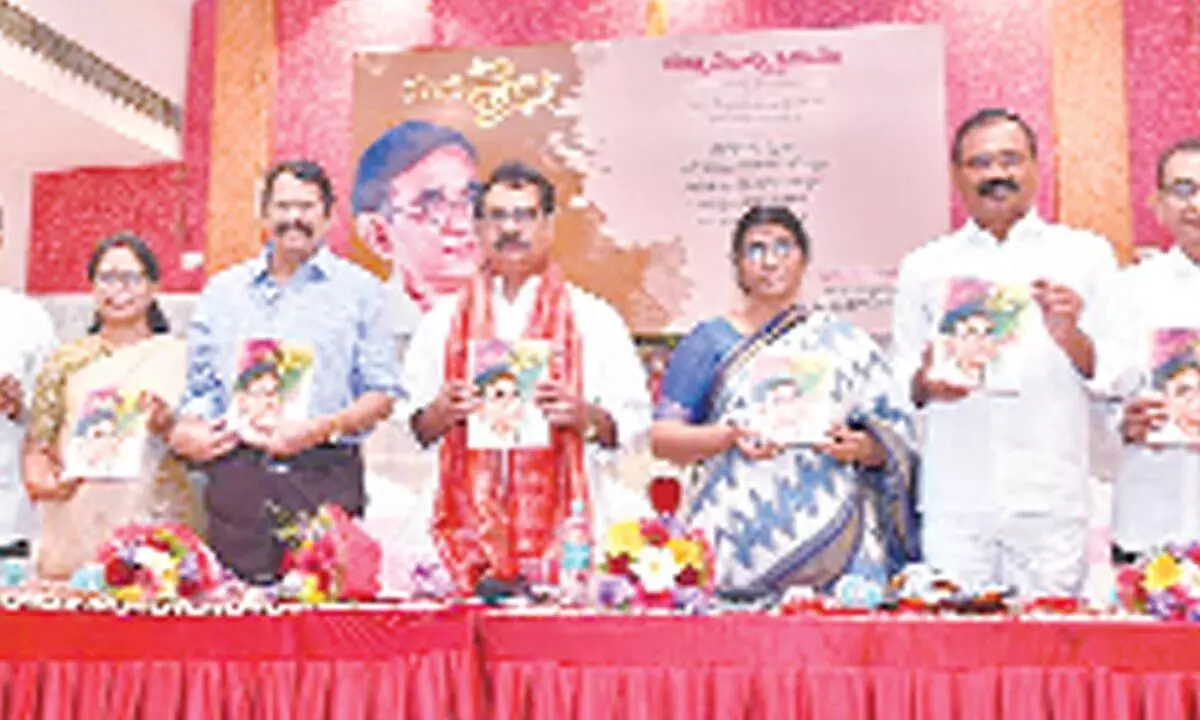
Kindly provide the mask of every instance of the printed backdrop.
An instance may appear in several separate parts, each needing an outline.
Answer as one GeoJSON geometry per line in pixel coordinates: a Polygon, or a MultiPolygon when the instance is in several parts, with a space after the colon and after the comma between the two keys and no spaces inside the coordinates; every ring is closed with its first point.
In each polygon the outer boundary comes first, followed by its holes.
{"type": "MultiPolygon", "coordinates": [[[[356,157],[392,127],[417,118],[461,131],[476,148],[481,177],[505,159],[523,159],[541,168],[555,183],[559,196],[556,253],[571,279],[611,301],[638,334],[676,333],[727,308],[737,292],[728,258],[732,223],[750,203],[786,204],[802,216],[813,241],[813,264],[805,279],[809,299],[828,305],[876,333],[886,329],[894,270],[903,253],[946,229],[949,221],[942,32],[938,26],[889,25],[830,30],[787,30],[707,36],[666,37],[502,48],[359,53],[355,65],[352,145],[356,157]]],[[[368,243],[354,237],[350,254],[385,279],[393,272],[368,243]]]]}

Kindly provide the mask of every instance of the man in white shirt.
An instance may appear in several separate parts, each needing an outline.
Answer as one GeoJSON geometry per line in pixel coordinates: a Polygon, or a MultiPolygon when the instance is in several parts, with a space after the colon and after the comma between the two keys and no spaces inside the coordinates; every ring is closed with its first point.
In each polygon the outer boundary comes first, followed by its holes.
{"type": "Polygon", "coordinates": [[[540,172],[521,163],[505,163],[492,174],[475,203],[476,225],[485,256],[484,268],[457,297],[440,300],[419,324],[406,358],[402,383],[410,395],[412,432],[423,446],[438,443],[438,477],[432,529],[437,548],[461,592],[470,593],[488,586],[552,579],[557,528],[577,499],[592,507],[588,517],[596,534],[612,516],[635,511],[632,498],[617,499],[618,485],[602,480],[615,460],[614,449],[643,440],[651,419],[646,378],[625,323],[608,303],[567,282],[551,256],[555,202],[553,186],[540,172]],[[477,341],[496,340],[512,343],[519,338],[549,341],[548,380],[538,382],[530,402],[552,427],[550,448],[497,450],[470,445],[466,420],[481,409],[481,396],[471,355],[477,341]]]}
{"type": "Polygon", "coordinates": [[[0,352],[0,557],[28,555],[28,542],[36,533],[36,517],[21,480],[21,448],[25,433],[25,423],[36,376],[44,359],[51,353],[57,343],[51,317],[39,303],[8,288],[0,287],[0,317],[5,318],[5,335],[0,352]]]}
{"type": "Polygon", "coordinates": [[[1126,563],[1164,543],[1200,540],[1200,447],[1192,440],[1171,441],[1170,428],[1185,425],[1192,412],[1183,411],[1180,418],[1169,418],[1170,397],[1175,394],[1178,406],[1185,408],[1196,399],[1195,381],[1200,373],[1200,358],[1196,335],[1200,334],[1200,138],[1191,138],[1175,144],[1161,155],[1157,167],[1156,216],[1175,241],[1171,249],[1122,272],[1114,294],[1122,309],[1123,327],[1112,352],[1121,353],[1126,371],[1118,380],[1116,390],[1127,398],[1120,426],[1124,447],[1114,492],[1114,560],[1126,563]],[[1178,342],[1160,342],[1156,352],[1154,338],[1156,331],[1179,328],[1178,342]]]}
{"type": "Polygon", "coordinates": [[[1027,124],[1010,110],[988,109],[977,112],[957,129],[952,151],[952,172],[971,219],[960,230],[934,240],[912,252],[900,265],[893,329],[897,376],[924,419],[921,495],[924,552],[928,562],[968,586],[1011,585],[1024,595],[1066,595],[1080,592],[1086,565],[1089,457],[1089,381],[1096,374],[1095,329],[1101,315],[1100,299],[1117,270],[1111,246],[1100,236],[1041,220],[1033,207],[1036,194],[1036,138],[1027,124]],[[1009,362],[1011,392],[964,388],[929,378],[930,342],[944,313],[943,300],[948,280],[967,278],[1027,288],[1034,304],[1024,314],[1018,342],[1009,352],[1020,352],[1020,363],[1009,362]]]}

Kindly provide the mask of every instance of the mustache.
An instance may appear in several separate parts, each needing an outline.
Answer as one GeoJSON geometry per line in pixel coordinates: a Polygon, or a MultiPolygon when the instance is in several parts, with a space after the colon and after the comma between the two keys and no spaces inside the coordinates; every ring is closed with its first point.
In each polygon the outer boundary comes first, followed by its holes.
{"type": "Polygon", "coordinates": [[[1007,190],[1012,193],[1017,193],[1020,189],[1019,185],[1013,178],[994,178],[983,182],[977,186],[977,192],[982,197],[989,197],[998,196],[1001,190],[1007,190]]]}
{"type": "Polygon", "coordinates": [[[292,222],[283,221],[274,225],[273,230],[275,235],[279,236],[291,230],[296,230],[300,232],[310,239],[314,236],[315,230],[311,225],[301,220],[290,221],[292,222]]]}
{"type": "Polygon", "coordinates": [[[529,242],[519,233],[515,232],[507,232],[502,234],[494,241],[493,246],[496,250],[502,250],[511,245],[525,248],[529,246],[529,242]]]}

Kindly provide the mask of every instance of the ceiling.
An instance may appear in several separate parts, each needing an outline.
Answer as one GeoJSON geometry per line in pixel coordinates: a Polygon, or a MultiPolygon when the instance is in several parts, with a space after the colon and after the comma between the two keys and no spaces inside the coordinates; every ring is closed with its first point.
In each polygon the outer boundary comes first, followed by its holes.
{"type": "MultiPolygon", "coordinates": [[[[179,135],[111,99],[99,90],[0,37],[0,166],[35,171],[99,165],[129,165],[179,159],[179,135]]],[[[192,0],[104,0],[95,3],[76,0],[15,0],[18,5],[58,31],[142,81],[176,104],[182,105],[186,95],[187,63],[190,39],[192,0]]]]}

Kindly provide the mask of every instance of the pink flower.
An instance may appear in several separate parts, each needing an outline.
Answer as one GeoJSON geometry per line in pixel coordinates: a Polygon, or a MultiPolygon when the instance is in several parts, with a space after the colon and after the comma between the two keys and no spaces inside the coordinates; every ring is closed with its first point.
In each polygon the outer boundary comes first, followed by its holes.
{"type": "Polygon", "coordinates": [[[658,519],[641,522],[641,531],[647,544],[654,546],[663,546],[669,541],[670,537],[669,533],[664,524],[658,519]]]}

